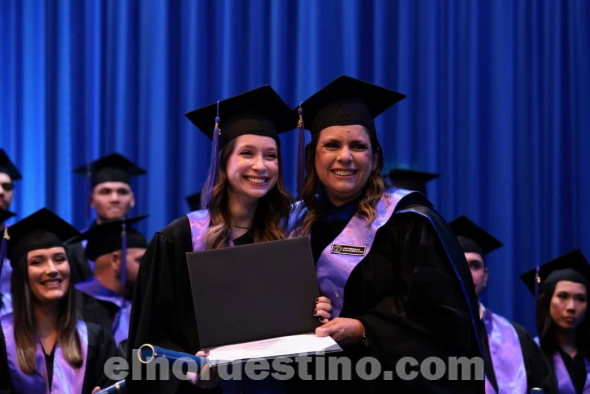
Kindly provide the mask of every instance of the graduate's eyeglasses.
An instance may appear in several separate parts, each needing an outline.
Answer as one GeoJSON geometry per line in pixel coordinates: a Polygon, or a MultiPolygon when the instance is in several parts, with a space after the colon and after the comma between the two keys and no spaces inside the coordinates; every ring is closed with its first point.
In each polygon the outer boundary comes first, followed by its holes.
{"type": "Polygon", "coordinates": [[[12,191],[14,187],[14,184],[10,182],[3,182],[5,183],[0,183],[0,185],[4,191],[12,191]]]}

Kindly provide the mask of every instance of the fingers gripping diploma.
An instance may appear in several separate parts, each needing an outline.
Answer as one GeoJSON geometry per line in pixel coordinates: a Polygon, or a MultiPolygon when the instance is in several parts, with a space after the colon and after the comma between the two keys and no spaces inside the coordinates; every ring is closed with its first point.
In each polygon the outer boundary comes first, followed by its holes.
{"type": "Polygon", "coordinates": [[[326,297],[322,296],[317,298],[315,303],[314,312],[313,316],[318,317],[318,320],[322,323],[327,323],[331,316],[330,312],[332,308],[330,299],[326,297]]]}
{"type": "Polygon", "coordinates": [[[323,337],[328,336],[332,336],[333,339],[341,345],[348,345],[356,343],[363,340],[365,333],[364,325],[358,319],[343,318],[336,318],[315,329],[315,331],[317,336],[323,337]]]}
{"type": "MultiPolygon", "coordinates": [[[[205,389],[210,389],[216,387],[219,383],[220,379],[216,367],[212,367],[206,362],[198,374],[193,372],[188,372],[187,375],[190,381],[198,387],[205,389]]],[[[196,355],[200,357],[208,357],[208,352],[203,351],[199,351],[196,355]]]]}

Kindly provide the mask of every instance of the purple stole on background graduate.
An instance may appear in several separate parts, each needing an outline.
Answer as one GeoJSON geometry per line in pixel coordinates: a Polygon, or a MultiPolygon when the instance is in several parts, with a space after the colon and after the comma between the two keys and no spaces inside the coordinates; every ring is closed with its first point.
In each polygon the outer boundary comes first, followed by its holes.
{"type": "MultiPolygon", "coordinates": [[[[389,220],[399,202],[412,191],[400,189],[388,189],[383,194],[376,206],[376,218],[368,228],[366,220],[355,215],[348,223],[341,233],[323,250],[316,264],[316,271],[320,293],[330,298],[332,305],[331,314],[333,318],[339,316],[343,307],[344,287],[352,271],[359,262],[369,253],[377,231],[381,227],[389,220]]],[[[307,212],[306,208],[296,208],[290,221],[289,238],[301,236],[302,220],[307,212]]]]}
{"type": "Polygon", "coordinates": [[[118,307],[119,309],[114,317],[111,329],[112,333],[117,345],[122,341],[128,338],[131,306],[132,302],[119,294],[102,285],[93,275],[87,280],[75,285],[76,289],[96,299],[112,303],[118,307]]]}
{"type": "MultiPolygon", "coordinates": [[[[558,385],[558,390],[559,394],[576,394],[576,391],[570,377],[564,362],[559,352],[556,352],[553,357],[553,361],[558,385]]],[[[587,373],[586,375],[586,379],[583,391],[583,394],[590,393],[590,361],[586,358],[584,358],[587,373]]]]}
{"type": "Polygon", "coordinates": [[[3,265],[0,276],[0,293],[2,296],[2,303],[0,309],[0,317],[7,314],[12,313],[11,283],[12,268],[8,259],[4,257],[4,261],[0,263],[3,265]]]}
{"type": "Polygon", "coordinates": [[[78,394],[82,392],[86,367],[88,347],[88,337],[86,324],[82,321],[78,321],[77,326],[77,330],[80,340],[83,364],[79,369],[72,366],[66,361],[59,343],[56,343],[54,352],[52,386],[50,390],[48,386],[48,379],[44,353],[40,342],[38,340],[35,358],[35,362],[38,373],[31,375],[25,374],[20,368],[17,361],[16,348],[13,329],[13,315],[2,316],[1,323],[5,338],[8,364],[13,386],[17,392],[30,393],[38,394],[43,393],[78,394]]]}
{"type": "Polygon", "coordinates": [[[498,387],[497,393],[486,376],[485,382],[487,394],[520,393],[527,394],[527,378],[523,355],[518,335],[514,327],[508,320],[503,317],[493,313],[485,307],[482,319],[487,333],[491,360],[498,387]]]}

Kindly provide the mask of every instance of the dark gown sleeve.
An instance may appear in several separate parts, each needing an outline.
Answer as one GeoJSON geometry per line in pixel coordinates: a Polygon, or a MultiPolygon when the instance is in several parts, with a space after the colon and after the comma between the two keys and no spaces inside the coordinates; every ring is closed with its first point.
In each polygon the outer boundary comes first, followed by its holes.
{"type": "Polygon", "coordinates": [[[112,334],[112,326],[115,315],[118,311],[118,307],[111,303],[99,300],[75,289],[78,308],[82,320],[99,325],[106,331],[112,334]]]}
{"type": "MultiPolygon", "coordinates": [[[[345,287],[344,304],[341,316],[359,319],[364,325],[371,354],[380,360],[384,369],[395,371],[396,363],[403,357],[412,357],[420,363],[428,357],[438,357],[445,361],[452,357],[481,357],[479,333],[481,323],[477,314],[477,301],[470,272],[459,244],[446,224],[434,210],[426,206],[406,206],[404,210],[393,214],[389,221],[377,232],[371,251],[353,271],[345,287]]],[[[474,380],[475,368],[471,368],[471,380],[451,380],[447,375],[441,379],[432,381],[419,376],[412,380],[395,380],[388,382],[377,382],[383,385],[383,393],[394,388],[407,392],[433,392],[475,393],[484,391],[484,380],[474,380]]]]}
{"type": "MultiPolygon", "coordinates": [[[[148,343],[175,350],[193,354],[200,350],[198,334],[186,259],[186,253],[192,251],[191,233],[188,218],[181,217],[154,235],[141,262],[135,289],[130,321],[130,329],[128,343],[127,356],[130,366],[137,365],[133,360],[133,349],[137,349],[143,344],[148,343]]],[[[195,385],[177,380],[171,372],[167,380],[162,379],[147,381],[145,368],[141,368],[142,380],[126,379],[126,385],[130,392],[153,393],[162,393],[201,392],[195,385]]],[[[208,394],[216,391],[208,389],[208,394]]]]}
{"type": "Polygon", "coordinates": [[[543,352],[525,328],[516,323],[511,322],[515,329],[518,335],[522,351],[527,375],[528,389],[537,388],[543,388],[545,394],[558,394],[556,377],[550,363],[543,352]]]}
{"type": "Polygon", "coordinates": [[[98,325],[91,323],[86,323],[88,334],[88,350],[86,368],[82,394],[91,393],[95,386],[103,388],[115,383],[107,378],[104,372],[104,366],[108,359],[112,357],[118,356],[115,343],[111,334],[98,325]]]}
{"type": "Polygon", "coordinates": [[[0,328],[0,394],[5,394],[13,392],[12,381],[10,375],[7,358],[6,349],[6,345],[3,332],[0,328]]]}

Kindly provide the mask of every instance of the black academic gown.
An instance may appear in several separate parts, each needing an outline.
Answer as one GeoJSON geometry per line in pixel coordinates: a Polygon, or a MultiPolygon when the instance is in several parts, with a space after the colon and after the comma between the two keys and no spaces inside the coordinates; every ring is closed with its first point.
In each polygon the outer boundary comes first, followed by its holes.
{"type": "MultiPolygon", "coordinates": [[[[477,331],[481,325],[477,312],[477,300],[470,271],[458,242],[437,212],[425,205],[417,205],[415,197],[401,202],[387,223],[377,231],[371,250],[354,268],[345,285],[343,307],[340,316],[357,319],[365,325],[367,341],[345,348],[345,353],[354,361],[369,354],[380,361],[383,370],[393,371],[392,380],[378,379],[371,381],[356,380],[351,387],[358,392],[398,393],[484,393],[484,381],[473,380],[473,370],[470,380],[450,380],[447,375],[438,380],[428,380],[420,374],[413,380],[399,379],[395,366],[402,357],[413,357],[419,364],[429,357],[437,357],[445,361],[452,357],[481,357],[477,331]]],[[[311,242],[316,262],[321,252],[347,224],[348,220],[316,224],[312,229],[311,242]]],[[[315,382],[304,386],[307,393],[345,390],[348,383],[315,382]]],[[[415,367],[408,370],[419,370],[415,367]]]]}
{"type": "Polygon", "coordinates": [[[119,310],[118,306],[109,302],[97,299],[89,295],[75,289],[77,295],[76,298],[78,302],[78,307],[84,321],[99,325],[106,331],[112,334],[112,327],[115,316],[119,310]]]}
{"type": "Polygon", "coordinates": [[[8,363],[7,358],[5,341],[3,332],[0,328],[0,394],[7,394],[13,392],[13,389],[10,374],[8,367],[8,363]]]}
{"type": "MultiPolygon", "coordinates": [[[[176,220],[155,234],[149,244],[141,263],[136,284],[130,322],[128,360],[133,364],[133,349],[137,349],[143,344],[148,343],[195,355],[201,348],[199,341],[198,332],[186,259],[186,252],[193,252],[189,219],[185,216],[176,220]]],[[[170,372],[170,380],[140,381],[127,379],[126,386],[134,393],[197,393],[201,392],[212,393],[220,392],[219,388],[211,390],[201,390],[190,383],[178,381],[170,372]]],[[[236,245],[253,242],[252,237],[248,234],[233,241],[236,245]]],[[[145,369],[142,375],[145,379],[145,369]]]]}

